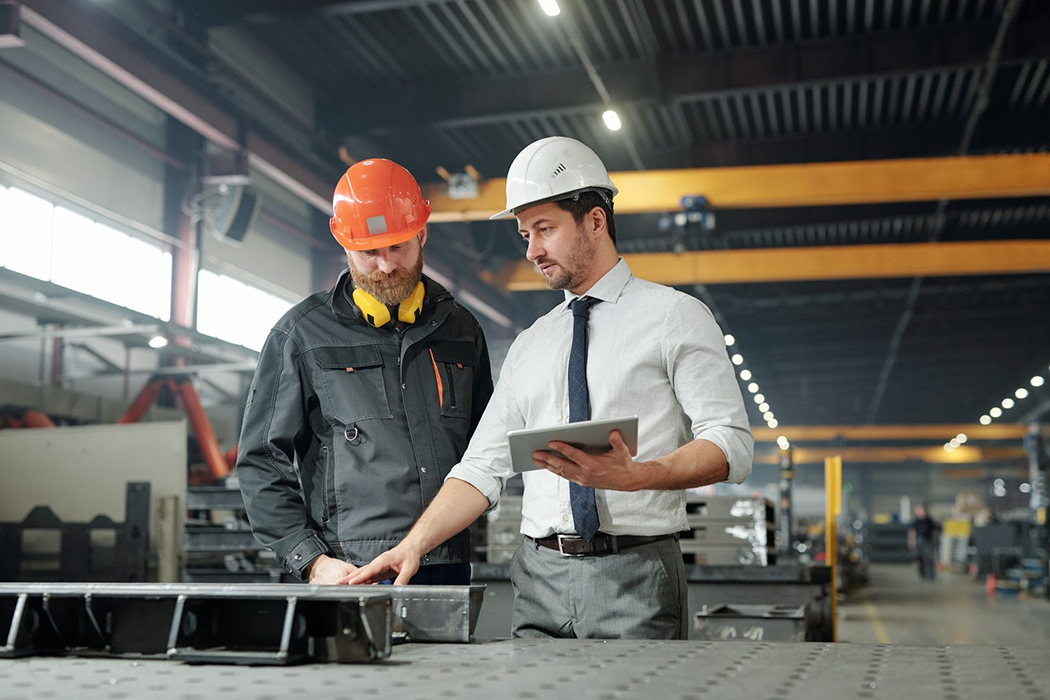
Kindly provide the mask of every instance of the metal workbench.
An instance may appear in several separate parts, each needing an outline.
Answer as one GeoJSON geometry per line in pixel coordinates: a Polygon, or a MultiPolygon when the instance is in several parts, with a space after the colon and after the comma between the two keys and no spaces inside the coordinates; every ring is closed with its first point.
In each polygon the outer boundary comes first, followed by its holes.
{"type": "Polygon", "coordinates": [[[469,644],[408,644],[395,646],[390,659],[366,665],[316,664],[282,668],[209,666],[126,659],[31,658],[0,661],[0,687],[5,700],[48,698],[108,699],[135,698],[199,700],[216,697],[267,700],[314,696],[395,697],[399,700],[447,698],[595,698],[612,700],[622,698],[779,700],[823,698],[895,698],[955,700],[1001,697],[1013,700],[1050,700],[1050,652],[1046,649],[1003,647],[918,647],[799,643],[748,643],[545,640],[498,640],[469,644]]]}

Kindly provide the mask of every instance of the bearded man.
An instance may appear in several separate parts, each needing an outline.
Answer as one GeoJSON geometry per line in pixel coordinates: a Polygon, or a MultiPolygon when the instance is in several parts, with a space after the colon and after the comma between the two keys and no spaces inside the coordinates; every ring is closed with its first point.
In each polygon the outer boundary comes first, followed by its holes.
{"type": "MultiPolygon", "coordinates": [[[[401,541],[438,491],[450,470],[460,459],[493,391],[486,338],[476,319],[441,286],[421,273],[430,207],[411,173],[389,160],[371,159],[352,165],[336,185],[330,231],[346,251],[348,266],[332,288],[304,299],[280,319],[267,337],[248,396],[239,446],[237,473],[253,535],[296,577],[320,584],[343,582],[361,566],[401,541]]],[[[425,556],[411,584],[467,585],[470,578],[470,539],[465,529],[425,556]]]]}

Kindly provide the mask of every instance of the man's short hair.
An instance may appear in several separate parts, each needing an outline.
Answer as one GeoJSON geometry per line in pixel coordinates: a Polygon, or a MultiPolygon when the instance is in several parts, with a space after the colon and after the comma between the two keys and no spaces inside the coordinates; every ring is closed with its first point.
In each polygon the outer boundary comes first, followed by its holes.
{"type": "Polygon", "coordinates": [[[569,198],[554,202],[562,209],[569,212],[573,217],[577,225],[581,224],[585,216],[595,207],[601,208],[606,213],[608,233],[614,244],[616,243],[615,224],[611,201],[594,191],[588,191],[580,194],[578,199],[569,198]]]}

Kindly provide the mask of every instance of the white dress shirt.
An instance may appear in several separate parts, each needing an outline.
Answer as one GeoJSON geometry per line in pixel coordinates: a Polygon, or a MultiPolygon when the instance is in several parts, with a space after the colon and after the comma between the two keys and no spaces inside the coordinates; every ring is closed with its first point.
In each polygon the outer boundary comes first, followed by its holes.
{"type": "MultiPolygon", "coordinates": [[[[601,300],[590,309],[587,372],[592,420],[639,416],[638,462],[667,455],[694,438],[715,443],[727,455],[730,482],[740,483],[751,473],[754,444],[741,394],[721,331],[708,308],[700,300],[673,289],[635,278],[622,259],[585,294],[601,300]]],[[[447,476],[472,484],[495,506],[507,478],[513,475],[506,432],[517,429],[549,427],[568,423],[567,367],[572,338],[573,316],[567,305],[577,296],[567,291],[565,300],[519,335],[509,350],[496,389],[463,458],[447,476]]],[[[628,492],[595,489],[601,532],[616,535],[662,535],[687,529],[684,490],[628,492]]],[[[569,498],[569,482],[545,469],[525,472],[521,532],[532,537],[575,532],[569,498]]]]}

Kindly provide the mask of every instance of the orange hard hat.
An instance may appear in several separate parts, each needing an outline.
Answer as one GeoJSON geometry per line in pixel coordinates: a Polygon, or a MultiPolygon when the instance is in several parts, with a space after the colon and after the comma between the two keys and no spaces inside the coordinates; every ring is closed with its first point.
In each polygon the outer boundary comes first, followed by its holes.
{"type": "Polygon", "coordinates": [[[338,181],[333,198],[333,216],[330,221],[330,228],[337,241],[347,250],[371,250],[399,244],[412,238],[424,227],[431,213],[430,203],[423,198],[419,185],[411,174],[403,167],[387,159],[369,159],[353,164],[338,181]]]}

